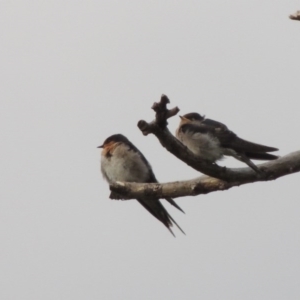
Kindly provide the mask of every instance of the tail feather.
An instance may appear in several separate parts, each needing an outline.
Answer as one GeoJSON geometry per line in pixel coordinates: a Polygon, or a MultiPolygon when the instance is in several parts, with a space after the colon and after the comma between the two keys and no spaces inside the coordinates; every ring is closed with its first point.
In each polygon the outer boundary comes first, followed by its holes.
{"type": "Polygon", "coordinates": [[[175,237],[174,233],[172,232],[171,227],[173,226],[173,222],[183,233],[183,231],[169,214],[162,204],[160,202],[158,199],[152,199],[148,201],[147,200],[137,199],[138,202],[150,213],[156,218],[163,223],[174,236],[175,237]]]}
{"type": "Polygon", "coordinates": [[[122,195],[115,192],[111,192],[109,198],[113,200],[127,200],[132,198],[128,197],[122,195]]]}
{"type": "Polygon", "coordinates": [[[247,141],[237,137],[234,141],[231,142],[230,148],[232,148],[236,151],[244,152],[246,150],[250,152],[250,153],[257,152],[271,152],[278,151],[278,149],[274,147],[271,147],[247,141]]]}
{"type": "Polygon", "coordinates": [[[172,198],[165,198],[166,202],[167,201],[172,205],[182,212],[185,213],[176,203],[172,198]]]}
{"type": "Polygon", "coordinates": [[[172,217],[168,214],[169,217],[172,221],[183,234],[186,235],[186,234],[183,230],[172,217]]]}
{"type": "Polygon", "coordinates": [[[248,158],[258,160],[274,160],[278,158],[278,156],[272,154],[266,153],[261,153],[249,152],[245,152],[245,154],[248,158]]]}
{"type": "Polygon", "coordinates": [[[176,238],[176,237],[171,228],[167,227],[171,234],[176,238]]]}

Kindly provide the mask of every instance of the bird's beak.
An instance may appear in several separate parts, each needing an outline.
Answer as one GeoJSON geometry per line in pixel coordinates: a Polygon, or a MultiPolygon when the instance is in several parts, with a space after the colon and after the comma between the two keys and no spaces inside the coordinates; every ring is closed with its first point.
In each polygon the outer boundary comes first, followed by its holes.
{"type": "Polygon", "coordinates": [[[190,120],[183,116],[178,116],[180,117],[182,121],[190,121],[190,120]]]}
{"type": "Polygon", "coordinates": [[[96,148],[103,148],[104,145],[101,145],[96,148]]]}

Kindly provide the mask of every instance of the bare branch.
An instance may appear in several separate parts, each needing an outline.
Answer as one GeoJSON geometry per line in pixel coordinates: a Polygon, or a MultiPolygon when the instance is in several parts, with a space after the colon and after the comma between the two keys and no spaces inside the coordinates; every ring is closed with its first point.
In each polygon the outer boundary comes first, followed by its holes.
{"type": "Polygon", "coordinates": [[[300,21],[300,11],[299,10],[297,11],[293,14],[292,14],[288,17],[293,20],[297,20],[300,21]]]}
{"type": "Polygon", "coordinates": [[[124,195],[124,199],[151,198],[166,198],[170,197],[173,198],[187,196],[193,196],[218,191],[228,190],[232,187],[254,182],[274,180],[283,176],[298,172],[300,171],[300,151],[297,151],[273,161],[262,164],[261,166],[267,174],[272,174],[272,176],[261,178],[253,176],[253,171],[249,168],[242,168],[233,170],[239,178],[235,181],[231,181],[229,182],[206,176],[202,176],[192,180],[167,183],[162,184],[156,183],[147,183],[143,184],[124,182],[116,182],[110,186],[111,191],[124,195]]]}

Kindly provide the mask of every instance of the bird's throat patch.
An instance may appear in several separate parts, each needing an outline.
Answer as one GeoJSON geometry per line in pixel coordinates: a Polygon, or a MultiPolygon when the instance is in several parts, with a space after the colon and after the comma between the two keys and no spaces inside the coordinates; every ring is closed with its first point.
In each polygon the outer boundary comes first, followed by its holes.
{"type": "Polygon", "coordinates": [[[120,143],[113,142],[111,142],[107,144],[103,147],[103,151],[102,153],[105,157],[110,158],[112,156],[115,149],[118,145],[120,143]]]}

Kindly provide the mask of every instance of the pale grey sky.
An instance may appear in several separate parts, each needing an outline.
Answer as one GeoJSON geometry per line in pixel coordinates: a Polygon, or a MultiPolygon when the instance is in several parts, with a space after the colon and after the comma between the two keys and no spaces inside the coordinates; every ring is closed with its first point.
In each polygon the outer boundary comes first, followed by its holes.
{"type": "MultiPolygon", "coordinates": [[[[11,300],[150,299],[300,299],[300,230],[299,173],[272,182],[252,184],[208,195],[178,199],[177,203],[185,210],[186,216],[165,204],[170,213],[186,232],[186,236],[175,230],[176,239],[157,221],[134,201],[110,201],[109,190],[100,173],[100,154],[97,148],[108,135],[122,132],[140,149],[151,163],[158,178],[163,182],[192,178],[200,175],[166,152],[153,136],[144,137],[135,125],[141,118],[151,122],[153,115],[151,106],[163,93],[169,96],[172,106],[179,106],[182,113],[196,111],[225,123],[242,138],[280,148],[280,156],[299,149],[300,22],[289,20],[288,15],[300,8],[299,1],[290,0],[244,1],[24,1],[0,1],[1,142],[0,222],[0,299],[11,300]]],[[[221,164],[230,167],[243,166],[238,162],[227,158],[221,164]]],[[[168,128],[174,133],[179,117],[173,117],[168,128]]]]}

